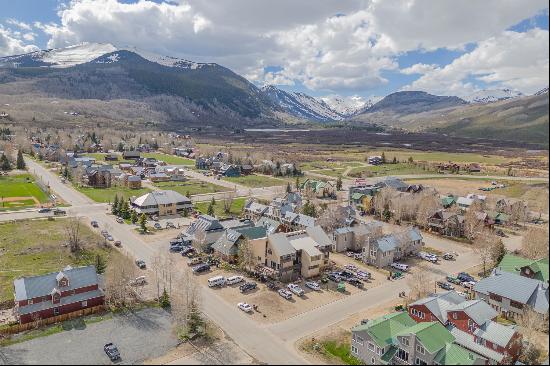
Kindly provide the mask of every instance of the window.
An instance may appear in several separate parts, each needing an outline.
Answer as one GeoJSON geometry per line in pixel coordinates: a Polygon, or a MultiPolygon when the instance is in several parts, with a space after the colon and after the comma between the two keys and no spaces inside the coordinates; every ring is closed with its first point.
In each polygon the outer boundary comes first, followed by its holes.
{"type": "Polygon", "coordinates": [[[425,350],[424,347],[418,344],[416,346],[416,351],[419,353],[424,355],[425,354],[425,350]]]}
{"type": "Polygon", "coordinates": [[[457,314],[458,313],[454,312],[452,314],[453,319],[457,320],[455,319],[459,318],[457,316],[457,314]]]}
{"type": "Polygon", "coordinates": [[[351,350],[353,354],[358,354],[358,350],[355,346],[351,346],[351,350]]]}
{"type": "Polygon", "coordinates": [[[371,360],[371,364],[374,365],[376,364],[376,361],[374,357],[372,357],[371,360]]]}
{"type": "Polygon", "coordinates": [[[421,358],[416,358],[415,361],[415,365],[427,365],[427,363],[423,360],[419,359],[421,358]]]}
{"type": "Polygon", "coordinates": [[[408,338],[401,338],[401,343],[406,346],[409,346],[409,342],[408,338]]]}
{"type": "Polygon", "coordinates": [[[59,315],[59,308],[54,308],[53,313],[54,313],[54,317],[55,316],[59,315]]]}
{"type": "Polygon", "coordinates": [[[87,301],[82,301],[81,303],[81,307],[87,307],[87,301]]]}
{"type": "Polygon", "coordinates": [[[356,336],[356,342],[361,345],[363,345],[364,339],[362,337],[358,336],[356,336]]]}
{"type": "Polygon", "coordinates": [[[382,356],[383,352],[383,349],[379,347],[376,347],[376,353],[381,356],[382,356]]]}
{"type": "Polygon", "coordinates": [[[368,350],[372,352],[375,352],[375,348],[374,344],[369,342],[368,345],[368,350]]]}
{"type": "Polygon", "coordinates": [[[397,353],[397,357],[401,360],[406,361],[408,361],[409,356],[408,352],[405,351],[401,349],[399,349],[397,353]]]}
{"type": "Polygon", "coordinates": [[[493,343],[492,346],[494,350],[497,350],[498,349],[498,345],[493,343]]]}
{"type": "Polygon", "coordinates": [[[28,301],[28,305],[32,305],[33,303],[33,299],[29,299],[28,301]]]}

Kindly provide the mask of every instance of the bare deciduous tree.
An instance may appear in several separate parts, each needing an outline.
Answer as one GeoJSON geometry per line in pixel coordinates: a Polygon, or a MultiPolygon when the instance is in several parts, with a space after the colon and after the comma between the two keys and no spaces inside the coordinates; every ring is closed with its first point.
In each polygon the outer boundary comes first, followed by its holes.
{"type": "Polygon", "coordinates": [[[82,224],[80,219],[74,217],[67,220],[64,226],[67,237],[68,244],[71,252],[75,253],[80,251],[82,247],[81,236],[81,232],[82,224]]]}
{"type": "Polygon", "coordinates": [[[224,213],[228,214],[229,213],[231,212],[231,209],[234,199],[235,196],[233,192],[227,192],[229,193],[225,193],[223,197],[223,203],[224,213]]]}
{"type": "Polygon", "coordinates": [[[480,219],[479,214],[481,211],[481,206],[479,202],[475,201],[466,212],[464,215],[464,235],[470,240],[474,240],[483,230],[484,226],[484,222],[480,219]]]}
{"type": "Polygon", "coordinates": [[[396,190],[387,187],[382,189],[374,196],[373,201],[373,207],[376,214],[380,217],[382,217],[384,212],[389,209],[390,202],[392,198],[395,194],[396,190]]]}
{"type": "Polygon", "coordinates": [[[253,269],[256,263],[256,258],[251,244],[248,239],[244,238],[239,243],[238,248],[238,252],[239,264],[242,269],[249,270],[253,269]]]}
{"type": "Polygon", "coordinates": [[[107,266],[105,273],[105,289],[107,302],[112,305],[118,307],[124,306],[125,307],[132,305],[136,300],[135,292],[131,285],[132,281],[136,278],[136,267],[128,256],[113,256],[107,266]]]}
{"type": "Polygon", "coordinates": [[[344,207],[338,206],[329,206],[321,214],[318,219],[318,224],[323,228],[326,233],[332,233],[336,229],[345,226],[345,222],[347,218],[347,215],[344,207]]]}
{"type": "Polygon", "coordinates": [[[529,258],[534,259],[539,259],[544,257],[548,257],[549,253],[549,234],[547,229],[540,227],[532,227],[527,230],[522,240],[522,246],[521,251],[523,255],[529,258]]]}
{"type": "Polygon", "coordinates": [[[197,229],[195,232],[193,241],[193,245],[197,250],[201,251],[205,251],[206,247],[206,235],[205,231],[201,229],[197,229]]]}
{"type": "Polygon", "coordinates": [[[173,288],[173,295],[171,299],[171,306],[172,314],[174,318],[174,322],[179,329],[187,330],[190,321],[193,318],[192,313],[198,310],[200,303],[200,286],[197,282],[196,279],[188,269],[179,272],[178,280],[174,283],[178,284],[173,288]]]}
{"type": "Polygon", "coordinates": [[[500,255],[498,254],[502,249],[502,242],[500,238],[485,229],[484,231],[479,234],[473,244],[474,246],[473,248],[475,253],[479,256],[482,262],[483,266],[483,275],[486,276],[487,272],[487,267],[492,266],[496,264],[495,262],[500,255]]]}
{"type": "Polygon", "coordinates": [[[428,226],[428,220],[441,206],[440,199],[439,201],[438,197],[432,194],[421,194],[420,200],[416,216],[416,222],[420,227],[425,228],[428,226]]]}
{"type": "Polygon", "coordinates": [[[420,270],[415,272],[410,276],[408,278],[408,284],[410,291],[408,297],[408,302],[413,302],[419,299],[426,297],[430,292],[431,287],[427,284],[431,282],[431,279],[427,271],[420,270]]]}

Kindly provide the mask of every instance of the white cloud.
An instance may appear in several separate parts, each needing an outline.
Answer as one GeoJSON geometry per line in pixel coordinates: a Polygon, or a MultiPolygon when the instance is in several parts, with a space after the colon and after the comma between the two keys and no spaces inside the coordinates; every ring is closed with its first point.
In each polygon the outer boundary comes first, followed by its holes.
{"type": "Polygon", "coordinates": [[[492,37],[479,43],[474,50],[459,57],[447,66],[425,71],[423,76],[405,88],[411,90],[423,90],[438,94],[452,94],[461,96],[469,94],[478,89],[475,85],[474,80],[481,81],[488,85],[495,87],[505,87],[519,90],[525,93],[533,93],[549,84],[549,31],[539,29],[533,29],[523,33],[507,31],[496,37],[492,37]]]}
{"type": "Polygon", "coordinates": [[[21,21],[11,18],[10,18],[6,20],[6,24],[8,24],[12,26],[14,26],[23,30],[30,31],[32,30],[32,26],[31,25],[21,21]]]}
{"type": "MultiPolygon", "coordinates": [[[[548,7],[544,0],[402,0],[389,1],[371,0],[279,0],[241,0],[223,1],[201,0],[182,0],[158,3],[148,0],[141,0],[135,3],[123,3],[116,0],[74,0],[59,8],[59,24],[33,24],[49,36],[48,47],[62,47],[81,42],[106,42],[122,46],[134,46],[145,50],[207,62],[217,62],[232,69],[258,83],[272,82],[287,85],[301,83],[310,89],[336,91],[348,90],[362,91],[387,83],[383,71],[398,70],[398,57],[407,51],[458,48],[499,36],[506,29],[548,7]],[[277,72],[264,72],[266,66],[277,66],[282,69],[277,72]]],[[[426,74],[437,71],[432,65],[414,66],[401,71],[406,74],[426,74]]]]}
{"type": "Polygon", "coordinates": [[[402,69],[399,71],[403,74],[409,75],[418,74],[425,74],[438,68],[436,64],[432,64],[428,65],[428,64],[419,63],[411,66],[407,68],[402,69]]]}
{"type": "Polygon", "coordinates": [[[34,45],[27,45],[20,39],[21,35],[19,34],[15,34],[10,30],[0,25],[0,56],[6,56],[10,55],[26,53],[38,50],[38,47],[34,45]]]}

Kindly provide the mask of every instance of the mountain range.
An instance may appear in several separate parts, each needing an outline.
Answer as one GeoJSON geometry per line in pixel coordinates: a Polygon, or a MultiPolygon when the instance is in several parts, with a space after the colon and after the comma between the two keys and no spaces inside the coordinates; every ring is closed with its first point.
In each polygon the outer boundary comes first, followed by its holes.
{"type": "MultiPolygon", "coordinates": [[[[130,101],[141,105],[143,109],[151,111],[150,117],[172,125],[207,126],[230,128],[297,123],[349,123],[353,124],[374,123],[399,128],[429,130],[437,128],[459,134],[464,122],[456,124],[452,128],[439,121],[435,121],[434,116],[453,115],[451,111],[492,110],[507,107],[501,103],[512,101],[526,108],[519,118],[518,126],[540,118],[540,105],[533,106],[530,98],[543,96],[542,103],[546,100],[546,124],[542,123],[542,127],[548,130],[548,89],[544,90],[531,97],[509,89],[478,91],[469,96],[461,98],[454,96],[438,96],[419,91],[399,91],[382,98],[364,100],[360,98],[332,96],[316,98],[303,93],[286,91],[271,85],[259,87],[229,69],[214,63],[200,63],[168,56],[163,56],[130,47],[116,47],[110,44],[87,43],[65,48],[39,51],[0,58],[0,93],[11,94],[16,90],[21,94],[30,93],[46,98],[60,98],[66,100],[130,101]],[[537,111],[531,114],[530,107],[537,111]]],[[[475,118],[470,120],[468,130],[472,131],[471,126],[475,118]]]]}

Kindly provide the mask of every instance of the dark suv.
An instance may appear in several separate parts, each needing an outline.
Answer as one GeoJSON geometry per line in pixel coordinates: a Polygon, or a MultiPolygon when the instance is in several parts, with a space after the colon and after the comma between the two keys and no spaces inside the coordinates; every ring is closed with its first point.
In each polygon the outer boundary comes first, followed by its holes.
{"type": "Polygon", "coordinates": [[[108,343],[104,345],[104,351],[110,359],[113,363],[114,362],[121,359],[120,354],[116,346],[112,343],[108,343]]]}

